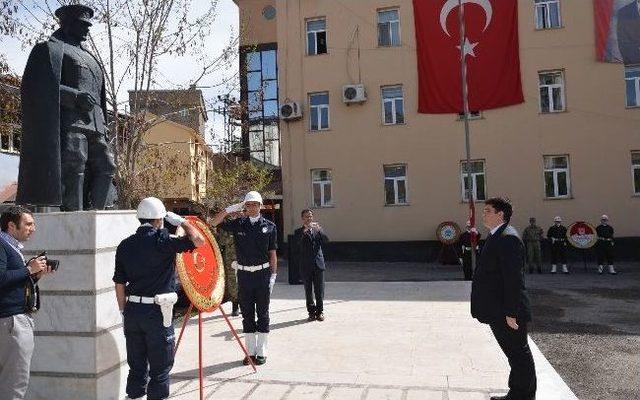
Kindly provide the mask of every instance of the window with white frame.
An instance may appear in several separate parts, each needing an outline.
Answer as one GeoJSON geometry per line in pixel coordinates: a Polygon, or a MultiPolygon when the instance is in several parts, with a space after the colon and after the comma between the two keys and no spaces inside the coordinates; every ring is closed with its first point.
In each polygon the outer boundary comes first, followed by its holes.
{"type": "Polygon", "coordinates": [[[385,204],[388,205],[398,205],[407,204],[407,166],[404,164],[398,164],[394,165],[383,165],[384,172],[385,204]]]}
{"type": "Polygon", "coordinates": [[[625,68],[626,99],[626,107],[640,107],[640,66],[630,66],[625,68]]]}
{"type": "MultiPolygon", "coordinates": [[[[486,185],[484,161],[480,160],[475,160],[470,162],[471,172],[471,188],[473,197],[475,201],[481,201],[486,200],[486,185]]],[[[468,201],[469,176],[466,168],[468,163],[464,160],[461,164],[461,183],[462,197],[463,201],[468,201]]]]}
{"type": "Polygon", "coordinates": [[[306,22],[307,32],[307,54],[312,55],[327,54],[326,19],[315,19],[313,20],[309,20],[306,22]]]}
{"type": "Polygon", "coordinates": [[[544,156],[544,170],[545,192],[545,196],[548,198],[565,198],[569,197],[570,189],[569,164],[569,157],[565,155],[563,156],[544,156]]]}
{"type": "Polygon", "coordinates": [[[328,207],[332,205],[332,173],[330,169],[315,169],[311,170],[312,190],[312,202],[314,207],[328,207]]]}
{"type": "MultiPolygon", "coordinates": [[[[470,111],[468,117],[469,120],[482,119],[482,113],[479,111],[470,111]]],[[[463,112],[459,113],[458,114],[458,120],[462,121],[463,119],[464,121],[465,113],[463,112]]]]}
{"type": "Polygon", "coordinates": [[[640,195],[640,152],[632,152],[632,171],[634,190],[634,194],[640,195]]]}
{"type": "Polygon", "coordinates": [[[378,10],[378,46],[392,47],[401,45],[400,36],[400,26],[399,13],[398,9],[378,10]]]}
{"type": "Polygon", "coordinates": [[[329,95],[326,91],[322,93],[317,93],[309,94],[310,114],[310,130],[312,131],[329,130],[329,95]]]}
{"type": "Polygon", "coordinates": [[[542,113],[549,113],[565,111],[565,101],[564,78],[562,71],[548,71],[539,73],[540,108],[542,113]]]}
{"type": "Polygon", "coordinates": [[[405,122],[404,111],[404,107],[403,90],[402,85],[397,85],[395,86],[387,86],[381,88],[382,94],[382,102],[383,120],[385,125],[403,124],[405,122]]]}
{"type": "Polygon", "coordinates": [[[542,30],[543,29],[561,28],[561,23],[560,0],[535,0],[535,9],[536,29],[542,30]]]}

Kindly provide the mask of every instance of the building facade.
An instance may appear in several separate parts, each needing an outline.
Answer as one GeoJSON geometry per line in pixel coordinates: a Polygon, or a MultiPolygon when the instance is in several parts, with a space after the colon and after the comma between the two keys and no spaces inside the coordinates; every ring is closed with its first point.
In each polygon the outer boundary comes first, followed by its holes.
{"type": "Polygon", "coordinates": [[[187,90],[157,90],[137,92],[131,92],[129,96],[132,111],[146,109],[145,117],[149,122],[149,126],[144,135],[144,142],[152,157],[160,155],[169,164],[156,171],[157,180],[160,184],[157,195],[162,198],[168,208],[181,214],[201,213],[206,196],[207,172],[211,168],[213,160],[213,152],[207,144],[204,135],[207,118],[203,96],[200,90],[192,88],[187,90]]]}
{"type": "MultiPolygon", "coordinates": [[[[302,111],[302,118],[277,122],[283,184],[284,231],[289,234],[298,226],[300,210],[311,207],[337,245],[366,251],[410,252],[436,240],[435,229],[442,221],[455,221],[462,226],[468,215],[466,196],[464,124],[458,115],[418,115],[418,80],[414,18],[412,0],[238,0],[242,38],[242,92],[250,107],[261,102],[261,112],[272,116],[274,83],[265,83],[264,75],[252,74],[259,65],[252,57],[266,49],[274,52],[277,74],[275,91],[278,107],[294,102],[302,111]],[[366,102],[345,103],[344,86],[361,84],[366,91],[366,102]]],[[[637,220],[640,210],[640,68],[596,61],[594,17],[591,2],[560,0],[517,0],[519,10],[520,62],[525,103],[495,110],[476,110],[471,123],[472,190],[478,202],[492,196],[509,196],[515,208],[513,224],[522,230],[530,217],[536,217],[542,226],[552,225],[553,216],[560,215],[568,223],[581,220],[597,225],[601,214],[608,214],[618,237],[631,238],[640,236],[637,220]]]]}

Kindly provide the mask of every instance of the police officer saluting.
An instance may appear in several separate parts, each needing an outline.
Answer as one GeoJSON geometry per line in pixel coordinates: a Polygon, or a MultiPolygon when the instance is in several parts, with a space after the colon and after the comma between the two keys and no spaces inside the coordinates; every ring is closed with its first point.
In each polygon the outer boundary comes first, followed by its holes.
{"type": "Polygon", "coordinates": [[[551,260],[552,266],[551,273],[554,274],[557,272],[557,264],[562,262],[562,272],[567,275],[569,272],[567,268],[567,258],[566,254],[567,248],[567,228],[562,225],[562,220],[560,216],[556,216],[554,219],[554,224],[548,229],[547,236],[551,244],[551,260]]]}
{"type": "Polygon", "coordinates": [[[142,200],[137,208],[137,217],[141,224],[135,233],[121,242],[116,251],[114,280],[118,305],[123,314],[129,372],[126,390],[129,399],[141,398],[146,394],[148,399],[166,399],[169,395],[169,374],[174,362],[173,356],[175,336],[171,321],[173,304],[177,301],[175,274],[175,255],[179,253],[192,250],[206,242],[197,229],[183,218],[171,212],[167,212],[162,202],[158,198],[150,197],[142,200]],[[164,220],[175,226],[181,226],[188,236],[182,237],[170,236],[168,230],[162,227],[164,220]]]}
{"type": "Polygon", "coordinates": [[[602,274],[604,269],[604,265],[608,264],[608,269],[610,274],[615,275],[616,273],[613,265],[614,245],[614,231],[613,227],[609,225],[609,219],[607,215],[602,215],[601,220],[601,224],[596,227],[596,231],[598,239],[597,246],[598,269],[598,273],[602,274]]]}
{"type": "MultiPolygon", "coordinates": [[[[277,270],[277,231],[274,223],[262,217],[260,213],[262,198],[258,192],[252,191],[247,193],[243,202],[228,207],[214,217],[212,224],[234,235],[235,240],[237,261],[237,275],[240,307],[242,313],[246,347],[255,364],[260,365],[265,364],[269,329],[269,307],[271,291],[275,282],[277,270]],[[234,218],[224,221],[229,214],[234,218]],[[246,215],[241,217],[240,213],[244,209],[246,215]]],[[[245,365],[249,364],[249,359],[242,360],[245,365]]]]}

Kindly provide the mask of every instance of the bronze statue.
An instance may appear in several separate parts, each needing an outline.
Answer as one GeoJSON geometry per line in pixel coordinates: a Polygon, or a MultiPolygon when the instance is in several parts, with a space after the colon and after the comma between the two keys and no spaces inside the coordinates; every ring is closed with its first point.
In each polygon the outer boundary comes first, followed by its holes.
{"type": "Polygon", "coordinates": [[[112,182],[115,169],[113,155],[107,143],[106,116],[106,103],[104,73],[98,61],[82,44],[86,39],[94,12],[91,8],[81,5],[67,5],[59,8],[54,12],[60,23],[60,28],[54,32],[48,41],[36,44],[29,57],[23,76],[21,90],[23,136],[16,203],[44,207],[59,207],[63,211],[73,211],[87,209],[104,209],[111,205],[115,192],[112,182]]]}

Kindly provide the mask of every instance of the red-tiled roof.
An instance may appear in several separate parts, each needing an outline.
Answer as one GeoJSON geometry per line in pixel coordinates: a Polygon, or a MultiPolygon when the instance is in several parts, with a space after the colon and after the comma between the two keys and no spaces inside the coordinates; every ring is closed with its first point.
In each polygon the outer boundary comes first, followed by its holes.
{"type": "Polygon", "coordinates": [[[7,202],[11,202],[15,201],[17,190],[17,182],[13,182],[1,188],[0,189],[0,203],[7,202]]]}

